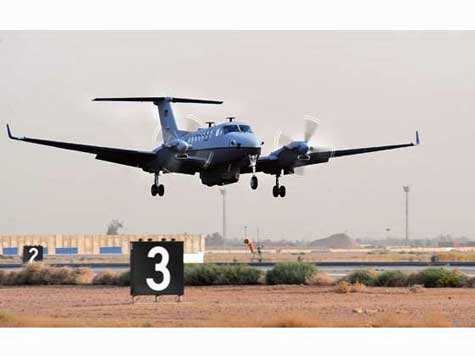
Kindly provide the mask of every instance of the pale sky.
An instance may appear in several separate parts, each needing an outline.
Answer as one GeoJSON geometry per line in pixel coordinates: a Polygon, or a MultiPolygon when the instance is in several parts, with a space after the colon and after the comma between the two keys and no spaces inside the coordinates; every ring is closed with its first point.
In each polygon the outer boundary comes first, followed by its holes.
{"type": "MultiPolygon", "coordinates": [[[[310,166],[304,179],[286,175],[281,181],[287,188],[287,198],[272,197],[273,176],[261,175],[258,191],[250,191],[248,175],[242,175],[238,184],[228,185],[228,236],[241,237],[246,224],[251,236],[259,225],[262,238],[313,239],[344,231],[355,237],[384,237],[389,226],[393,237],[402,236],[404,229],[404,204],[403,185],[411,185],[411,236],[423,238],[447,233],[475,238],[475,172],[472,155],[475,151],[475,32],[64,32],[0,32],[0,119],[3,130],[7,121],[16,135],[131,149],[153,149],[153,132],[158,123],[158,115],[153,105],[134,103],[104,103],[90,102],[96,96],[171,96],[225,100],[222,106],[176,104],[176,115],[193,114],[203,122],[208,120],[221,121],[230,114],[250,124],[265,143],[262,154],[270,153],[276,130],[303,132],[303,115],[314,114],[321,123],[314,142],[339,148],[347,148],[412,142],[417,128],[423,141],[421,147],[334,159],[329,164],[310,166]]],[[[151,197],[150,192],[153,176],[138,169],[95,160],[93,155],[8,140],[4,131],[0,136],[1,184],[0,234],[102,233],[111,219],[118,218],[125,221],[124,233],[209,233],[221,230],[221,200],[218,187],[210,188],[201,184],[199,176],[164,175],[160,181],[166,186],[165,198],[151,197]]]]}

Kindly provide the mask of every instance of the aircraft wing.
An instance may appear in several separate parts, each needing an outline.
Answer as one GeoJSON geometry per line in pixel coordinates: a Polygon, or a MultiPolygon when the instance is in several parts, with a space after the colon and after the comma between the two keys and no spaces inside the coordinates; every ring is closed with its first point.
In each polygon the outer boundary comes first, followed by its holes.
{"type": "Polygon", "coordinates": [[[415,146],[415,143],[408,143],[406,144],[392,145],[380,146],[361,148],[348,149],[338,150],[325,150],[314,152],[309,154],[310,159],[305,161],[297,161],[294,167],[304,166],[313,164],[322,163],[328,162],[331,158],[354,155],[375,152],[379,151],[396,149],[401,148],[415,146]]]}
{"type": "Polygon", "coordinates": [[[7,131],[10,139],[22,141],[64,149],[88,153],[96,155],[96,159],[129,166],[138,167],[145,170],[149,163],[156,159],[157,155],[153,152],[131,150],[105,147],[88,145],[48,140],[24,137],[16,137],[12,135],[9,125],[7,125],[7,131]]]}
{"type": "MultiPolygon", "coordinates": [[[[354,155],[380,151],[397,149],[419,145],[420,141],[418,132],[416,132],[416,142],[403,144],[379,146],[359,148],[334,150],[328,149],[321,149],[307,154],[307,157],[300,159],[299,155],[285,149],[280,149],[267,156],[260,157],[256,166],[256,171],[261,171],[270,174],[275,174],[284,170],[284,174],[293,173],[293,168],[328,162],[331,158],[354,155]]],[[[243,173],[248,173],[246,169],[243,173]]]]}

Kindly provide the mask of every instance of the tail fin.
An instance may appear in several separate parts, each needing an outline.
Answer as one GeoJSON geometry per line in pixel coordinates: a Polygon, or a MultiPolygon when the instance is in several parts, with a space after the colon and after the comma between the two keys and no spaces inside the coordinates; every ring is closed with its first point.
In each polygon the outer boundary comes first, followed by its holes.
{"type": "Polygon", "coordinates": [[[224,102],[220,101],[184,98],[164,97],[129,97],[127,98],[96,98],[92,101],[113,101],[136,102],[151,102],[158,107],[159,114],[162,131],[163,139],[165,143],[173,139],[178,137],[178,133],[179,131],[177,127],[176,122],[171,105],[172,102],[181,103],[189,103],[212,104],[221,104],[224,102]]]}

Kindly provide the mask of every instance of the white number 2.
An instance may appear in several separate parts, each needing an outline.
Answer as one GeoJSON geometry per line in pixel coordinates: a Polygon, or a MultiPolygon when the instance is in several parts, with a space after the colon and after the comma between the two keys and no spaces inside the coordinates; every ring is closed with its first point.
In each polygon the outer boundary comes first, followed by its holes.
{"type": "Polygon", "coordinates": [[[146,282],[148,286],[152,289],[156,291],[161,291],[167,288],[170,283],[170,271],[166,268],[168,264],[169,260],[169,256],[168,251],[164,248],[160,246],[156,246],[149,250],[147,257],[154,258],[159,253],[162,257],[161,262],[155,264],[155,271],[162,273],[163,277],[163,281],[157,284],[153,278],[146,278],[146,282]]]}
{"type": "Polygon", "coordinates": [[[31,248],[30,248],[28,252],[31,253],[33,253],[28,262],[30,263],[34,262],[35,258],[37,257],[39,253],[38,248],[34,247],[33,247],[31,248]]]}

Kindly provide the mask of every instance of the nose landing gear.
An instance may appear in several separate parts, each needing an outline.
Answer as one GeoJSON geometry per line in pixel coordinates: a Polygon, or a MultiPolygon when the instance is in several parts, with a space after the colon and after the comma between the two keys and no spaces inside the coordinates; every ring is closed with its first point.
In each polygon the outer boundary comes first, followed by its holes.
{"type": "Polygon", "coordinates": [[[257,155],[249,155],[250,166],[252,170],[252,175],[250,183],[251,189],[256,190],[258,186],[258,179],[256,175],[255,176],[256,170],[256,165],[258,157],[257,155]]]}
{"type": "Polygon", "coordinates": [[[251,179],[250,183],[251,189],[256,190],[258,186],[258,178],[256,176],[252,176],[251,179]]]}
{"type": "Polygon", "coordinates": [[[163,196],[165,191],[164,185],[163,184],[159,184],[159,173],[156,173],[154,177],[154,183],[151,187],[151,192],[152,196],[156,196],[158,194],[159,196],[163,196]]]}
{"type": "Polygon", "coordinates": [[[276,197],[280,196],[282,198],[286,196],[286,187],[282,185],[280,187],[279,182],[280,174],[279,174],[277,175],[276,176],[276,183],[274,187],[273,188],[273,196],[276,197]]]}

